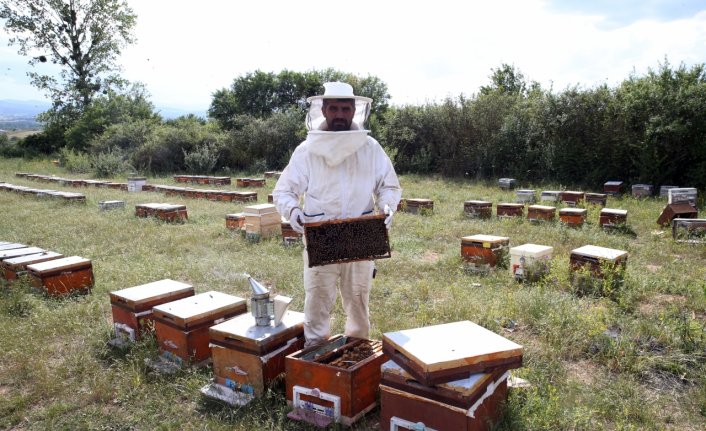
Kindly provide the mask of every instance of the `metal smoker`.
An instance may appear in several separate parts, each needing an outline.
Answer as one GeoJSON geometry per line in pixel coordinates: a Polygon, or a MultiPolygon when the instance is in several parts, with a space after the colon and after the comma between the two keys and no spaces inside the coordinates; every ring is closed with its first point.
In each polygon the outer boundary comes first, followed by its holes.
{"type": "Polygon", "coordinates": [[[274,300],[270,296],[270,291],[264,286],[249,275],[247,276],[252,290],[251,305],[251,312],[256,322],[256,326],[270,326],[271,321],[275,319],[274,312],[274,300]]]}

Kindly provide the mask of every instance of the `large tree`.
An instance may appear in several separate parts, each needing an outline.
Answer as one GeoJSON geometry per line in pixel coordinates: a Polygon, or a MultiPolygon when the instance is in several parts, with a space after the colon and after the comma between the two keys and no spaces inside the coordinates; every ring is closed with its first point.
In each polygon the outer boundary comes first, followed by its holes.
{"type": "Polygon", "coordinates": [[[120,69],[116,61],[123,48],[134,41],[132,30],[136,22],[136,16],[124,0],[0,0],[0,18],[5,19],[5,28],[11,36],[9,44],[18,46],[18,54],[29,57],[29,64],[37,69],[28,73],[34,86],[46,92],[53,102],[53,112],[74,118],[86,108],[97,93],[107,93],[111,87],[122,82],[116,72],[120,69]],[[48,61],[60,67],[59,77],[40,67],[48,61]]]}

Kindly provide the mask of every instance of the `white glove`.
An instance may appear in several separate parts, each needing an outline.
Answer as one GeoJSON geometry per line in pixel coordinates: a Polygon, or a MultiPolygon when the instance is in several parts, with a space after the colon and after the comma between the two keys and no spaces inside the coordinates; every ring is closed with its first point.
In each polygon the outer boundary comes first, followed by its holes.
{"type": "Polygon", "coordinates": [[[304,215],[301,209],[296,207],[291,210],[290,215],[289,222],[292,229],[300,234],[304,234],[304,229],[303,225],[304,221],[304,215]]]}
{"type": "Polygon", "coordinates": [[[384,207],[384,212],[387,216],[384,221],[385,227],[389,230],[391,227],[392,220],[394,212],[392,211],[390,207],[386,204],[384,207]]]}

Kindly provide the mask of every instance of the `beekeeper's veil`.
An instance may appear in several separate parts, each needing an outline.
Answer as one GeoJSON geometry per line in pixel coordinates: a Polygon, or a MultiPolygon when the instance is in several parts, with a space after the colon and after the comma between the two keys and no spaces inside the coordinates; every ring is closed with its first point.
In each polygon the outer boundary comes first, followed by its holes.
{"type": "Polygon", "coordinates": [[[326,130],[326,121],[322,111],[323,103],[324,99],[355,99],[355,113],[351,129],[361,130],[365,128],[365,124],[368,118],[371,107],[372,99],[366,97],[354,95],[352,86],[346,83],[340,82],[329,82],[323,84],[325,91],[323,95],[309,97],[307,100],[310,104],[309,110],[307,116],[307,129],[311,131],[314,130],[326,130]]]}

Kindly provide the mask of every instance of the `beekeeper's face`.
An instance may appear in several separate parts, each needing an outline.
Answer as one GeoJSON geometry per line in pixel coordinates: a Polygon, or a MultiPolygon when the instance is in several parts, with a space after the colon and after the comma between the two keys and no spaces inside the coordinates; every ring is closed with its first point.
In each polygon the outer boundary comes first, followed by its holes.
{"type": "Polygon", "coordinates": [[[328,131],[345,131],[350,130],[355,111],[355,103],[354,99],[324,99],[322,109],[322,111],[327,123],[328,131]]]}

